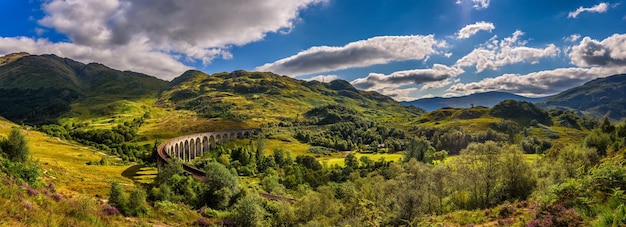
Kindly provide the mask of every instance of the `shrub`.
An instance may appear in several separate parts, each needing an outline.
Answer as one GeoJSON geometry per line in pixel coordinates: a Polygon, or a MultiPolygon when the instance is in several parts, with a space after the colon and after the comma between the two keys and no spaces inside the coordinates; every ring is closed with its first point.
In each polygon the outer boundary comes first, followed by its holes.
{"type": "Polygon", "coordinates": [[[108,204],[103,204],[102,207],[102,212],[105,214],[110,216],[115,215],[119,215],[120,213],[120,211],[116,208],[115,207],[108,204]]]}
{"type": "Polygon", "coordinates": [[[130,214],[134,216],[143,215],[148,213],[148,207],[146,201],[146,195],[145,191],[140,188],[138,188],[131,192],[130,197],[128,203],[128,208],[130,212],[130,214]]]}
{"type": "Polygon", "coordinates": [[[122,188],[118,182],[114,182],[111,184],[111,188],[110,195],[108,203],[112,206],[118,209],[121,213],[126,214],[127,212],[127,208],[128,200],[125,193],[122,188]]]}

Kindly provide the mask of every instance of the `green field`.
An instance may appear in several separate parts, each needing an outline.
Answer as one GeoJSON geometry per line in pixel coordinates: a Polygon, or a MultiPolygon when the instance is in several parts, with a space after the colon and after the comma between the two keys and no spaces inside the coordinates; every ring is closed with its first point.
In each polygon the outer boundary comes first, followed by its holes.
{"type": "MultiPolygon", "coordinates": [[[[383,159],[387,161],[401,161],[404,156],[403,154],[399,153],[390,154],[386,154],[380,153],[374,154],[354,153],[358,160],[359,159],[364,156],[368,156],[371,160],[375,161],[379,161],[383,159]]],[[[329,167],[336,165],[343,167],[345,165],[344,161],[346,155],[347,157],[347,153],[341,153],[340,157],[331,157],[329,158],[323,157],[319,159],[323,164],[328,166],[329,167]]]]}

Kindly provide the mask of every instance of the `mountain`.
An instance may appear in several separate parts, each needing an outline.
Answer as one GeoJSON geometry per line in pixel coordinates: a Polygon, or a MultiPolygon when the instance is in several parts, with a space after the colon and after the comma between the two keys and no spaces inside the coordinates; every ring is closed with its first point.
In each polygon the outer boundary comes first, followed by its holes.
{"type": "Polygon", "coordinates": [[[137,100],[149,97],[156,98],[160,90],[167,86],[167,82],[147,75],[128,71],[119,71],[97,63],[84,64],[67,58],[63,58],[53,55],[30,55],[26,53],[17,53],[0,57],[0,115],[18,123],[37,124],[53,123],[62,115],[73,111],[77,114],[82,114],[74,111],[107,114],[101,113],[100,108],[107,105],[114,105],[121,100],[137,100]]]}
{"type": "Polygon", "coordinates": [[[408,122],[413,118],[420,116],[424,111],[415,107],[406,107],[390,98],[375,92],[359,91],[346,81],[337,80],[326,83],[315,81],[303,81],[266,72],[248,72],[241,70],[210,75],[196,70],[187,71],[170,82],[164,81],[148,75],[127,71],[119,71],[97,63],[86,64],[67,58],[63,58],[53,55],[32,55],[25,53],[17,53],[0,57],[0,115],[16,123],[34,125],[40,125],[54,123],[85,123],[97,125],[97,127],[111,127],[121,118],[137,118],[150,113],[155,114],[154,122],[155,132],[163,124],[185,125],[181,131],[215,129],[206,125],[221,125],[226,128],[242,128],[257,127],[265,123],[293,122],[307,118],[306,112],[314,108],[327,105],[340,105],[356,111],[366,117],[385,122],[408,122]]]}
{"type": "Polygon", "coordinates": [[[420,115],[424,111],[414,107],[406,107],[388,97],[375,92],[361,91],[353,87],[349,82],[342,80],[336,80],[326,83],[315,81],[304,81],[267,72],[248,72],[241,70],[228,73],[226,72],[209,75],[199,71],[191,70],[172,80],[169,88],[162,92],[157,104],[163,107],[173,107],[177,109],[191,110],[206,118],[218,118],[239,121],[249,121],[263,123],[303,118],[306,112],[318,106],[339,104],[350,108],[362,113],[368,117],[383,121],[395,121],[399,119],[409,119],[420,115]]]}
{"type": "Polygon", "coordinates": [[[593,80],[578,87],[572,88],[537,103],[541,106],[547,108],[554,107],[561,108],[576,109],[584,112],[598,118],[606,115],[610,118],[617,120],[626,117],[626,74],[621,74],[593,80]]]}
{"type": "Polygon", "coordinates": [[[412,105],[426,110],[427,111],[431,111],[445,107],[462,108],[467,108],[473,106],[480,106],[491,107],[505,100],[525,101],[534,103],[542,100],[544,98],[530,98],[509,93],[491,91],[493,92],[478,93],[465,96],[445,98],[439,97],[419,99],[414,101],[402,102],[405,105],[412,105]]]}

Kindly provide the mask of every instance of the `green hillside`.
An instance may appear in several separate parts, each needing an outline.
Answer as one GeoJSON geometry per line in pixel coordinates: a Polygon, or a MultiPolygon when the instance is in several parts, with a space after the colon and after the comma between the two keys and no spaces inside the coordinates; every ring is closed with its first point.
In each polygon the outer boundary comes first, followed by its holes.
{"type": "Polygon", "coordinates": [[[617,120],[626,117],[626,88],[626,74],[621,74],[593,80],[581,86],[569,89],[565,91],[544,100],[538,104],[544,107],[561,107],[570,108],[582,111],[597,118],[600,118],[606,115],[611,118],[617,120]]]}
{"type": "Polygon", "coordinates": [[[162,107],[170,107],[194,111],[200,116],[208,118],[218,118],[243,122],[249,121],[256,125],[272,122],[277,123],[286,120],[291,120],[304,117],[305,112],[315,107],[331,104],[338,104],[352,108],[370,118],[382,121],[392,121],[396,123],[406,122],[420,115],[422,111],[413,107],[405,107],[388,97],[374,92],[359,91],[353,87],[346,81],[336,80],[329,83],[323,83],[315,81],[303,81],[266,72],[248,72],[239,70],[229,73],[219,73],[210,75],[197,71],[188,71],[171,82],[171,87],[162,92],[157,104],[162,107]]]}
{"type": "Polygon", "coordinates": [[[160,90],[166,86],[167,82],[147,75],[126,71],[119,71],[96,63],[84,64],[70,59],[58,57],[54,55],[30,55],[21,53],[4,56],[0,58],[0,105],[4,108],[0,108],[0,115],[4,116],[14,122],[37,125],[57,122],[61,116],[100,115],[107,115],[113,113],[120,106],[119,102],[124,100],[131,101],[136,101],[148,98],[156,98],[160,90]],[[108,108],[114,111],[101,111],[108,108]]]}

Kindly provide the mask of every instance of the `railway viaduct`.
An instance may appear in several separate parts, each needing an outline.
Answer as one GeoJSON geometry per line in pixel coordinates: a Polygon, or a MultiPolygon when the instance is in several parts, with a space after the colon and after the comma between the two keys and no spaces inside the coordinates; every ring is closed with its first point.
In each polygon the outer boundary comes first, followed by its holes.
{"type": "Polygon", "coordinates": [[[203,155],[203,154],[211,149],[215,148],[220,144],[224,144],[239,138],[250,137],[254,134],[260,131],[260,129],[247,129],[245,130],[239,130],[216,132],[209,132],[187,135],[174,138],[164,142],[157,148],[157,165],[159,169],[173,158],[177,158],[183,160],[183,169],[197,179],[205,179],[205,172],[185,163],[203,155]]]}

